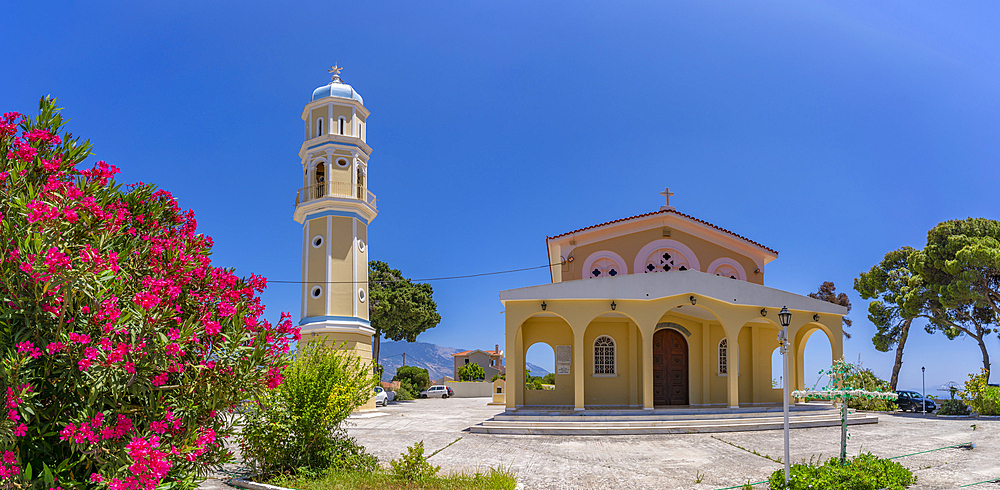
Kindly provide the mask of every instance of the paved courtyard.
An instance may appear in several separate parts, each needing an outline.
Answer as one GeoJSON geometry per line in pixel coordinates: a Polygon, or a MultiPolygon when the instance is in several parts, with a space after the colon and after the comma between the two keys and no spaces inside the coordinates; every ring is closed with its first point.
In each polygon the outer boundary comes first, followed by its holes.
{"type": "MultiPolygon", "coordinates": [[[[349,420],[348,432],[384,463],[399,456],[408,446],[422,440],[428,453],[452,444],[429,460],[446,472],[473,471],[501,465],[514,469],[525,489],[604,488],[653,489],[714,489],[763,480],[781,465],[749,451],[780,459],[783,453],[781,431],[677,435],[623,436],[525,436],[472,434],[465,429],[502,411],[503,407],[487,405],[487,398],[452,398],[396,402],[373,413],[356,415],[349,420]],[[702,484],[695,481],[702,474],[702,484]]],[[[947,449],[898,459],[919,477],[914,489],[950,488],[1000,477],[1000,419],[946,419],[902,413],[893,415],[879,414],[880,423],[849,427],[849,455],[866,450],[880,456],[890,457],[974,441],[975,450],[947,449]]],[[[791,430],[792,462],[838,455],[840,427],[791,430]]],[[[983,483],[970,490],[1000,489],[1000,483],[983,483]]],[[[207,482],[203,488],[220,488],[216,482],[207,482]]]]}

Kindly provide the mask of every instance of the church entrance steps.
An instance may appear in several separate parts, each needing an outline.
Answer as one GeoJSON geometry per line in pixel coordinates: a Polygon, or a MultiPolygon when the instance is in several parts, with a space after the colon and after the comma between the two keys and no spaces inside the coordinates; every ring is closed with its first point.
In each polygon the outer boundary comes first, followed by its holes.
{"type": "MultiPolygon", "coordinates": [[[[616,411],[610,414],[605,411],[582,411],[573,416],[564,412],[550,415],[544,415],[519,410],[515,412],[505,412],[470,428],[470,432],[488,434],[553,435],[620,435],[706,433],[717,432],[776,430],[783,428],[783,413],[758,409],[746,412],[720,411],[713,413],[692,413],[688,410],[667,409],[660,411],[616,411]]],[[[839,412],[828,407],[821,409],[794,410],[790,414],[790,428],[805,428],[839,426],[841,422],[839,412]]],[[[847,420],[848,425],[870,424],[879,422],[877,416],[865,413],[850,413],[847,420]]]]}

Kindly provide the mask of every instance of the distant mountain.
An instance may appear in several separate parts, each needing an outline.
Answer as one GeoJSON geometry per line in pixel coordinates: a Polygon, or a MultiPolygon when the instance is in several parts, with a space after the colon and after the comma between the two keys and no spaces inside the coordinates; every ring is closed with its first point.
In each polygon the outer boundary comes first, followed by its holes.
{"type": "MultiPolygon", "coordinates": [[[[403,358],[402,354],[405,353],[406,365],[427,368],[431,380],[436,380],[446,376],[454,376],[454,363],[452,353],[473,349],[462,349],[440,346],[434,344],[421,342],[397,342],[382,340],[379,355],[384,370],[382,379],[389,382],[395,374],[396,369],[402,365],[403,358]]],[[[544,376],[549,371],[531,363],[526,364],[533,376],[544,376]]]]}

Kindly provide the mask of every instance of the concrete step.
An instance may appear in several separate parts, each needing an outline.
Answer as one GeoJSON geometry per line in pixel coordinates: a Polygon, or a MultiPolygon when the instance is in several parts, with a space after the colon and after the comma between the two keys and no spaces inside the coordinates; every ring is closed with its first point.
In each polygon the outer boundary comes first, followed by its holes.
{"type": "MultiPolygon", "coordinates": [[[[485,426],[550,426],[555,425],[572,427],[581,426],[598,425],[612,427],[622,427],[661,426],[674,425],[678,426],[701,425],[756,424],[775,423],[783,423],[783,416],[771,416],[769,417],[723,418],[708,419],[704,418],[694,418],[680,419],[676,418],[666,419],[630,417],[601,417],[594,420],[590,418],[554,417],[549,418],[539,417],[532,417],[499,419],[495,418],[481,423],[485,426]]],[[[839,413],[829,415],[804,415],[790,416],[790,421],[801,421],[836,420],[839,424],[840,418],[839,413]]],[[[847,419],[865,418],[865,414],[849,414],[847,419]]]]}
{"type": "MultiPolygon", "coordinates": [[[[485,434],[529,435],[630,435],[653,434],[679,434],[771,430],[779,430],[783,428],[783,418],[756,418],[752,419],[729,419],[678,421],[612,421],[540,422],[486,421],[470,428],[470,432],[485,434]]],[[[821,417],[790,417],[789,428],[805,428],[839,426],[841,421],[839,416],[823,416],[821,417]]],[[[867,414],[851,414],[847,420],[848,425],[853,425],[877,423],[878,417],[867,414]]]]}
{"type": "MultiPolygon", "coordinates": [[[[506,411],[500,415],[507,416],[569,416],[580,417],[603,416],[684,416],[690,415],[707,417],[718,416],[731,416],[739,414],[741,416],[764,416],[783,413],[783,409],[780,405],[775,407],[707,408],[659,408],[651,410],[645,410],[637,408],[608,409],[592,408],[576,411],[571,407],[554,409],[522,408],[506,411]]],[[[827,404],[797,404],[790,408],[790,413],[813,412],[839,412],[839,409],[827,404]]]]}
{"type": "MultiPolygon", "coordinates": [[[[783,417],[782,411],[752,412],[741,413],[737,412],[699,413],[678,412],[674,411],[662,412],[634,410],[628,412],[608,413],[597,411],[588,410],[577,412],[551,412],[547,414],[542,414],[535,412],[505,412],[494,416],[493,420],[514,421],[530,421],[537,420],[560,421],[638,420],[701,420],[724,419],[742,419],[783,417]]],[[[834,416],[839,417],[839,410],[831,409],[824,410],[792,411],[789,417],[814,416],[834,416]]]]}

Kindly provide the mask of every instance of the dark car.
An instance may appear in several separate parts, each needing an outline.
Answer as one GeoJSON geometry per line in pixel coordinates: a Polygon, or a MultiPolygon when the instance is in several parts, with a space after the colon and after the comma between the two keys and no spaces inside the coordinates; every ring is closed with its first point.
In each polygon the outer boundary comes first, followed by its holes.
{"type": "Polygon", "coordinates": [[[446,387],[447,389],[448,395],[449,397],[453,397],[454,395],[454,393],[451,387],[446,387]]]}
{"type": "Polygon", "coordinates": [[[901,411],[920,412],[926,408],[926,412],[931,412],[936,409],[936,405],[932,399],[923,399],[920,393],[913,391],[897,391],[898,399],[897,397],[896,403],[901,411]]]}

